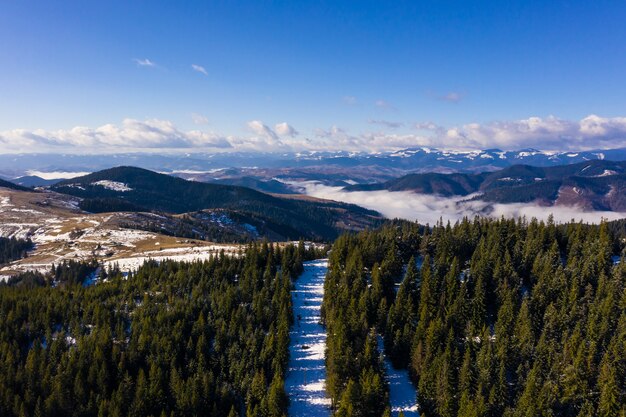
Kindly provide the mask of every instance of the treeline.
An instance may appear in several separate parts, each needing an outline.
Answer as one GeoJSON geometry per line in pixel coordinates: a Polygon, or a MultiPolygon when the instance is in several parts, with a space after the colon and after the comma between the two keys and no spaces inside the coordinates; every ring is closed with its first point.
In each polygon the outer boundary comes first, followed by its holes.
{"type": "Polygon", "coordinates": [[[19,239],[13,238],[0,237],[0,265],[11,262],[15,260],[20,259],[26,256],[28,250],[32,249],[33,245],[31,239],[19,239]]]}
{"type": "Polygon", "coordinates": [[[266,243],[249,245],[243,257],[219,256],[204,262],[185,263],[171,262],[148,262],[135,273],[124,277],[117,271],[103,271],[103,283],[84,288],[66,266],[55,267],[55,273],[69,277],[64,285],[51,285],[58,280],[48,273],[42,285],[0,286],[0,416],[186,416],[195,415],[228,416],[283,416],[288,402],[283,386],[288,358],[289,330],[292,319],[290,290],[292,278],[301,273],[303,259],[315,255],[314,251],[306,251],[304,245],[281,247],[266,243]]]}
{"type": "Polygon", "coordinates": [[[558,226],[551,221],[477,220],[448,225],[438,224],[430,230],[405,223],[396,223],[374,232],[342,237],[334,244],[324,302],[326,324],[329,328],[328,369],[329,391],[340,415],[367,415],[363,405],[368,399],[367,383],[358,373],[357,361],[368,355],[374,331],[384,336],[385,352],[397,367],[408,368],[416,386],[422,414],[429,416],[624,416],[626,412],[626,264],[612,262],[613,249],[619,246],[606,225],[592,226],[575,223],[558,226]]]}

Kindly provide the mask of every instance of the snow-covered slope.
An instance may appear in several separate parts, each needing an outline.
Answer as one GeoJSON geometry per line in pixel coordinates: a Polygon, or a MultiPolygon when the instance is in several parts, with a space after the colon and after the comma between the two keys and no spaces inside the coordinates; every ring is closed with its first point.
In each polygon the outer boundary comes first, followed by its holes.
{"type": "Polygon", "coordinates": [[[292,297],[294,313],[294,324],[290,333],[290,358],[285,383],[285,389],[290,399],[289,416],[309,416],[313,417],[330,415],[330,398],[326,397],[325,386],[326,375],[325,362],[326,332],[320,323],[320,311],[323,295],[323,288],[327,267],[327,260],[319,260],[304,263],[304,273],[295,282],[292,297]]]}

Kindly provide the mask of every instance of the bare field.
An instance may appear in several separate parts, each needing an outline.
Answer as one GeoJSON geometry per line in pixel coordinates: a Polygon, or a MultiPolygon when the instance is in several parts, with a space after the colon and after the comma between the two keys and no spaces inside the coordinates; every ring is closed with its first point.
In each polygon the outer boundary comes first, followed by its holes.
{"type": "Polygon", "coordinates": [[[192,239],[183,239],[145,231],[120,228],[120,224],[134,214],[128,213],[89,214],[78,209],[78,199],[51,192],[25,192],[0,188],[0,236],[23,238],[30,238],[35,246],[27,257],[0,268],[0,278],[12,275],[17,272],[29,270],[48,270],[52,264],[72,259],[77,260],[97,259],[106,265],[117,264],[123,270],[135,269],[148,259],[170,259],[185,260],[206,259],[223,251],[230,254],[239,252],[241,245],[218,244],[192,239]]]}

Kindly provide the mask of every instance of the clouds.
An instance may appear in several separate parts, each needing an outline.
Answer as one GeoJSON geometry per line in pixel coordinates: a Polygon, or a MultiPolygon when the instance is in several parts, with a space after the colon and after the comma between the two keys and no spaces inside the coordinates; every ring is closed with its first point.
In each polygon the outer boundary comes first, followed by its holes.
{"type": "MultiPolygon", "coordinates": [[[[594,115],[590,115],[578,121],[572,121],[550,116],[544,118],[538,117],[509,121],[498,121],[487,123],[470,123],[458,126],[446,127],[430,122],[413,123],[414,131],[405,133],[398,133],[386,131],[352,134],[347,130],[337,126],[327,129],[315,129],[315,134],[320,140],[316,142],[318,147],[328,146],[331,151],[339,147],[343,150],[378,151],[388,151],[413,147],[430,147],[443,149],[470,150],[497,148],[505,150],[517,150],[530,147],[548,151],[573,151],[618,148],[626,147],[626,117],[607,118],[594,115]]],[[[369,119],[369,123],[393,130],[403,127],[403,122],[369,119]]]]}
{"type": "Polygon", "coordinates": [[[396,110],[396,109],[392,104],[387,101],[382,99],[379,99],[374,102],[375,106],[381,109],[388,110],[396,110]]]}
{"type": "Polygon", "coordinates": [[[344,96],[342,99],[342,100],[346,105],[353,106],[357,104],[358,102],[356,97],[352,96],[344,96]]]}
{"type": "Polygon", "coordinates": [[[124,119],[120,125],[108,124],[93,128],[79,126],[66,130],[47,131],[40,129],[32,131],[21,129],[0,132],[0,150],[7,152],[36,152],[73,151],[78,153],[98,151],[109,152],[144,150],[185,149],[195,148],[208,149],[225,149],[233,147],[227,138],[214,133],[197,130],[185,131],[180,130],[170,121],[155,119],[150,119],[142,121],[133,119],[124,119]]]}
{"type": "MultiPolygon", "coordinates": [[[[270,152],[275,151],[353,151],[372,152],[393,151],[406,148],[427,147],[443,149],[466,150],[497,148],[505,150],[517,150],[530,147],[548,151],[570,151],[618,148],[626,147],[626,117],[607,118],[596,115],[590,115],[578,121],[565,120],[553,116],[484,123],[470,123],[458,126],[447,127],[431,122],[424,122],[408,125],[400,121],[392,121],[381,119],[369,119],[368,124],[373,128],[358,132],[336,125],[326,128],[314,128],[302,133],[286,121],[269,125],[260,120],[252,120],[244,124],[246,131],[239,135],[223,135],[203,130],[181,130],[170,121],[157,119],[138,120],[126,119],[120,124],[108,124],[94,128],[81,126],[57,130],[34,130],[16,129],[0,132],[0,152],[33,152],[52,151],[80,153],[90,149],[106,148],[107,152],[141,149],[155,151],[177,149],[258,150],[270,152]]],[[[208,118],[199,114],[191,114],[192,120],[197,125],[208,125],[208,118]]]]}
{"type": "Polygon", "coordinates": [[[194,123],[194,124],[199,125],[205,125],[209,124],[208,118],[200,114],[194,113],[192,113],[191,116],[194,123]]]}
{"type": "Polygon", "coordinates": [[[278,136],[276,132],[259,120],[252,120],[247,123],[248,129],[258,136],[263,137],[273,142],[279,142],[278,136]]]}
{"type": "Polygon", "coordinates": [[[204,67],[196,64],[192,64],[191,66],[192,70],[202,74],[206,76],[208,76],[208,73],[204,67]]]}
{"type": "Polygon", "coordinates": [[[472,218],[477,215],[485,216],[515,218],[524,216],[528,219],[535,218],[546,221],[552,213],[556,222],[568,222],[573,219],[587,222],[598,223],[603,219],[613,220],[626,217],[626,213],[602,211],[586,212],[576,207],[557,206],[546,207],[529,204],[492,204],[480,201],[466,201],[474,196],[456,197],[443,197],[432,195],[418,194],[407,191],[392,192],[387,190],[364,192],[348,192],[339,187],[332,187],[313,182],[297,183],[303,186],[307,195],[355,204],[378,211],[386,217],[391,218],[401,218],[422,223],[434,224],[441,218],[445,221],[455,222],[466,216],[472,218]]]}
{"type": "Polygon", "coordinates": [[[283,136],[287,136],[293,138],[295,138],[299,133],[298,131],[286,122],[282,122],[275,125],[274,129],[277,134],[283,136]]]}
{"type": "MultiPolygon", "coordinates": [[[[157,64],[149,58],[134,58],[133,61],[137,67],[154,68],[158,67],[162,69],[166,69],[157,64]]],[[[209,75],[205,67],[197,64],[191,64],[190,67],[193,71],[201,74],[205,76],[209,75]]]]}
{"type": "Polygon", "coordinates": [[[590,115],[578,121],[566,120],[551,116],[545,118],[535,117],[511,121],[501,121],[484,124],[472,123],[458,127],[446,128],[439,127],[435,129],[436,134],[432,138],[434,143],[439,143],[449,146],[459,146],[467,148],[477,148],[496,147],[504,149],[516,149],[528,147],[534,147],[544,150],[588,150],[593,149],[626,146],[626,118],[622,117],[610,118],[601,117],[596,115],[590,115]]]}
{"type": "Polygon", "coordinates": [[[295,128],[286,122],[277,123],[273,129],[260,120],[251,120],[246,125],[249,131],[253,133],[253,137],[241,138],[237,138],[235,142],[230,142],[236,147],[245,150],[254,150],[267,152],[278,151],[288,151],[300,148],[299,144],[306,143],[306,140],[293,140],[300,134],[295,128]]]}
{"type": "Polygon", "coordinates": [[[156,63],[147,58],[142,59],[138,59],[136,57],[133,61],[135,62],[137,66],[142,67],[155,67],[156,65],[156,63]]]}
{"type": "Polygon", "coordinates": [[[371,124],[377,125],[381,125],[390,129],[396,129],[404,126],[404,124],[405,123],[392,121],[384,120],[368,119],[368,123],[371,124]]]}
{"type": "Polygon", "coordinates": [[[452,91],[439,97],[441,100],[452,103],[457,103],[463,99],[464,95],[461,93],[452,91]]]}

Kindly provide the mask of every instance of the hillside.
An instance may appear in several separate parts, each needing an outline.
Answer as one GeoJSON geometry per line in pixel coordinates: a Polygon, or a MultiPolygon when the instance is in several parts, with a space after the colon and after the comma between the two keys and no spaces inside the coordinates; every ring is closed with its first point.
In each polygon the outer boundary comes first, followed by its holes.
{"type": "Polygon", "coordinates": [[[225,178],[207,182],[225,185],[229,185],[245,187],[266,193],[281,194],[294,194],[296,193],[292,188],[285,184],[274,179],[264,180],[259,178],[248,176],[236,178],[225,178]]]}
{"type": "Polygon", "coordinates": [[[20,185],[1,179],[0,180],[0,187],[5,188],[21,191],[27,191],[28,189],[20,185]]]}
{"type": "Polygon", "coordinates": [[[525,165],[515,165],[495,172],[475,174],[438,174],[434,173],[424,174],[411,174],[379,184],[355,185],[344,187],[348,191],[370,191],[374,190],[409,191],[425,194],[435,194],[443,196],[465,196],[476,193],[482,193],[474,199],[498,203],[520,203],[535,202],[545,205],[577,205],[589,210],[626,211],[626,162],[616,162],[601,160],[595,160],[576,164],[551,167],[536,167],[525,165]]]}
{"type": "Polygon", "coordinates": [[[236,213],[255,217],[261,224],[268,226],[277,234],[289,239],[301,238],[320,240],[334,239],[342,230],[356,230],[379,223],[378,213],[353,205],[328,201],[316,202],[280,198],[244,187],[237,186],[194,182],[134,167],[118,167],[60,182],[50,188],[55,191],[81,198],[80,207],[90,212],[141,211],[153,211],[179,214],[211,209],[221,209],[236,213]]]}
{"type": "Polygon", "coordinates": [[[61,181],[61,179],[45,179],[35,175],[27,175],[29,176],[24,176],[13,179],[12,181],[17,184],[26,187],[44,187],[53,185],[61,181]]]}

